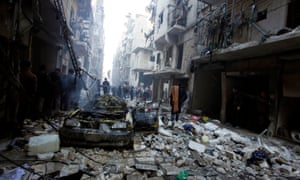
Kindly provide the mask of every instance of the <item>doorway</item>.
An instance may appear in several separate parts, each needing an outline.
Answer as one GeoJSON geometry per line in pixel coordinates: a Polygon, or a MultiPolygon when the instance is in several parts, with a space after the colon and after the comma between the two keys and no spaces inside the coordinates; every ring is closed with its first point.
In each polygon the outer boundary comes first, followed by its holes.
{"type": "Polygon", "coordinates": [[[268,104],[269,100],[269,78],[265,75],[251,75],[228,75],[226,78],[226,85],[227,99],[228,99],[226,107],[226,121],[235,126],[240,127],[259,133],[268,127],[269,123],[269,108],[268,104]]]}

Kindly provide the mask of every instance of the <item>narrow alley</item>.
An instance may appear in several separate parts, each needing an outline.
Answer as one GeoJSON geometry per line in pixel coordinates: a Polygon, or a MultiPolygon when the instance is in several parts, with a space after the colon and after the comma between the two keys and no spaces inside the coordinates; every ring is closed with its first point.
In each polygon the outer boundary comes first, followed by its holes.
{"type": "Polygon", "coordinates": [[[0,105],[0,180],[78,179],[113,180],[149,180],[278,179],[300,179],[300,116],[298,112],[300,103],[300,34],[300,1],[292,0],[242,0],[133,0],[118,2],[99,0],[2,0],[0,4],[0,105]]]}

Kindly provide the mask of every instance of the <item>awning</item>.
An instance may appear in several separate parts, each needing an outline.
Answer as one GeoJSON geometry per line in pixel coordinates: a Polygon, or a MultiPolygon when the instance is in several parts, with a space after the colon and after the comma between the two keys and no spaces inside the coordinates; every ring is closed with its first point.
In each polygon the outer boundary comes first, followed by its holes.
{"type": "Polygon", "coordinates": [[[144,76],[151,76],[158,78],[166,79],[178,77],[187,75],[179,70],[170,68],[166,68],[168,69],[159,70],[159,71],[146,72],[145,71],[144,76]]]}
{"type": "Polygon", "coordinates": [[[139,52],[140,51],[147,51],[151,52],[155,50],[151,48],[141,47],[137,47],[135,48],[134,48],[132,52],[135,53],[139,52]]]}

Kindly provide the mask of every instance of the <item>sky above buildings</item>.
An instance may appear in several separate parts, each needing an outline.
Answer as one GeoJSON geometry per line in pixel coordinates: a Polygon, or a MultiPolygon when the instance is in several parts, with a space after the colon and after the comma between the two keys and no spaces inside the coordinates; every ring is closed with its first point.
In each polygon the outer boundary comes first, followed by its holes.
{"type": "Polygon", "coordinates": [[[125,24],[126,20],[126,16],[129,13],[133,14],[138,14],[145,13],[145,7],[149,4],[150,0],[125,0],[127,1],[121,0],[104,0],[104,15],[105,13],[104,22],[105,43],[104,56],[104,62],[103,77],[107,77],[107,72],[112,69],[112,63],[114,55],[121,40],[122,33],[126,30],[125,24]]]}

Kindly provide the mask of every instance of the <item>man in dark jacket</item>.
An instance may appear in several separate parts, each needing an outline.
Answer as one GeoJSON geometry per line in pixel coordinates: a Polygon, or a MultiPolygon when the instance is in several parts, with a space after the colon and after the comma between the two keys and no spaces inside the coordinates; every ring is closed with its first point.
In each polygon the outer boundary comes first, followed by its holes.
{"type": "Polygon", "coordinates": [[[110,84],[107,79],[108,78],[105,78],[103,84],[102,83],[103,87],[103,92],[104,94],[108,94],[110,90],[110,84]]]}
{"type": "Polygon", "coordinates": [[[38,80],[37,89],[37,103],[38,109],[40,116],[50,115],[51,107],[49,106],[51,98],[50,94],[51,94],[51,81],[46,69],[46,66],[41,64],[39,73],[37,75],[38,80]]]}
{"type": "Polygon", "coordinates": [[[31,62],[26,60],[27,61],[22,61],[20,64],[21,71],[19,75],[20,81],[23,87],[23,91],[22,91],[20,99],[20,103],[18,115],[18,125],[17,125],[20,131],[22,129],[25,118],[35,118],[35,113],[34,115],[35,110],[34,107],[34,102],[37,90],[37,77],[31,70],[31,62]]]}

